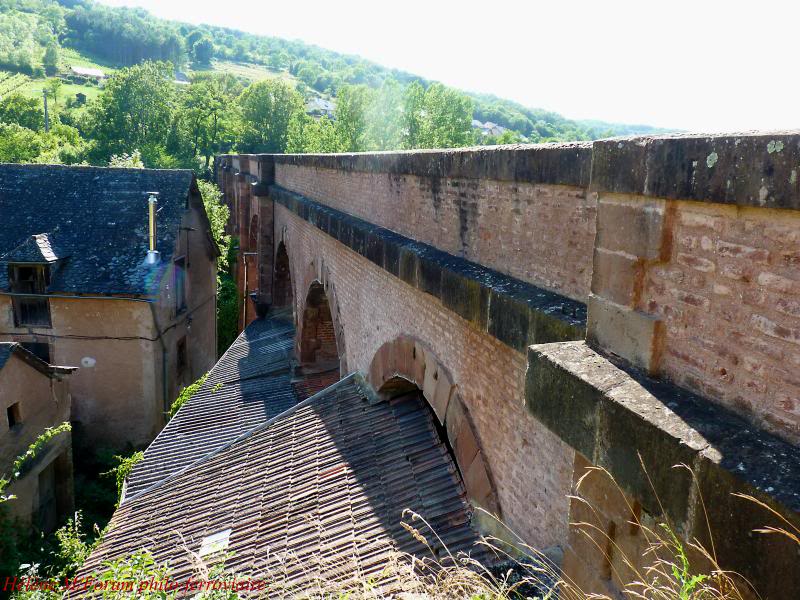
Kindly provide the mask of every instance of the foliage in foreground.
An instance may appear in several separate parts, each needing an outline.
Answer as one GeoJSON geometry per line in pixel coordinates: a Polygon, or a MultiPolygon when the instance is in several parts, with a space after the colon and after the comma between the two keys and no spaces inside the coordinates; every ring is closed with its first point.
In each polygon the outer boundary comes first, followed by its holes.
{"type": "MultiPolygon", "coordinates": [[[[503,540],[493,537],[484,538],[468,553],[434,551],[433,546],[442,547],[442,541],[423,517],[411,511],[405,511],[401,526],[428,549],[430,557],[422,557],[396,551],[377,574],[369,576],[354,572],[343,564],[337,566],[321,556],[272,555],[274,570],[257,576],[268,584],[263,598],[300,598],[310,600],[522,600],[617,600],[618,596],[586,591],[565,576],[549,557],[524,543],[499,521],[495,524],[504,531],[503,540]],[[301,586],[285,581],[283,574],[303,572],[306,576],[301,586]],[[325,577],[320,572],[339,574],[325,577]]],[[[613,571],[621,587],[621,597],[642,600],[743,600],[752,596],[742,591],[743,580],[735,574],[722,569],[710,554],[695,541],[688,543],[681,541],[667,522],[647,525],[630,506],[626,506],[632,516],[629,523],[637,527],[645,537],[646,547],[642,556],[620,556],[625,568],[613,571]]],[[[172,571],[169,564],[159,564],[150,552],[144,549],[122,558],[104,562],[99,572],[93,573],[97,596],[107,600],[118,600],[131,597],[171,600],[180,596],[180,581],[175,589],[136,588],[144,581],[170,581],[172,571]]],[[[234,576],[226,572],[224,563],[231,555],[200,558],[197,554],[185,549],[196,580],[230,582],[234,576]]],[[[71,576],[92,548],[80,540],[79,527],[64,532],[62,572],[71,576]]],[[[570,524],[595,544],[602,556],[612,547],[616,555],[622,551],[604,532],[596,507],[589,507],[599,520],[570,524]]],[[[573,501],[589,503],[580,493],[589,476],[606,476],[616,486],[609,472],[592,466],[578,482],[573,501]]],[[[199,597],[209,600],[232,600],[238,596],[234,589],[201,590],[199,597]]],[[[764,528],[761,533],[786,535],[800,546],[800,532],[787,525],[787,529],[764,528]]],[[[52,592],[18,592],[16,598],[50,600],[60,596],[52,592]]],[[[763,506],[780,517],[777,513],[753,497],[740,496],[763,506]]],[[[496,518],[484,512],[484,518],[496,518]]]]}
{"type": "Polygon", "coordinates": [[[183,388],[178,396],[172,404],[168,412],[168,419],[173,418],[180,408],[200,389],[207,379],[208,373],[205,373],[197,380],[191,384],[183,388]]]}

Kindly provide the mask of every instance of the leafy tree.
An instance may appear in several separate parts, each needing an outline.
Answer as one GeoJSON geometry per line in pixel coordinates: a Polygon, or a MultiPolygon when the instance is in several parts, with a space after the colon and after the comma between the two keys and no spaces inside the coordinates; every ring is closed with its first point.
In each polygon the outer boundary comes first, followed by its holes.
{"type": "Polygon", "coordinates": [[[112,155],[108,163],[108,167],[137,168],[144,168],[144,164],[141,157],[141,153],[137,150],[135,150],[131,153],[124,153],[117,155],[112,155]]]}
{"type": "Polygon", "coordinates": [[[214,45],[211,39],[207,36],[203,36],[193,44],[192,51],[195,61],[203,65],[209,65],[214,53],[214,45]]]}
{"type": "Polygon", "coordinates": [[[0,162],[19,163],[27,163],[34,162],[37,157],[42,153],[43,145],[38,133],[14,123],[10,124],[0,123],[0,162]]]}
{"type": "Polygon", "coordinates": [[[240,131],[240,151],[251,152],[283,153],[287,146],[289,125],[293,117],[304,110],[302,97],[290,84],[277,79],[271,79],[252,84],[242,93],[238,100],[242,115],[240,131]]]}
{"type": "Polygon", "coordinates": [[[0,122],[9,124],[13,123],[31,130],[41,130],[44,126],[44,114],[40,99],[34,98],[30,98],[19,93],[15,92],[0,100],[0,122]]]}
{"type": "Polygon", "coordinates": [[[177,126],[183,128],[183,132],[177,132],[171,139],[170,151],[176,154],[184,153],[192,157],[201,156],[205,158],[205,169],[209,168],[211,157],[231,148],[235,142],[239,117],[238,106],[235,101],[237,95],[241,90],[241,86],[235,78],[229,74],[203,74],[194,77],[180,101],[178,113],[179,122],[177,126]]]}
{"type": "Polygon", "coordinates": [[[169,63],[157,62],[145,62],[139,65],[119,70],[108,82],[104,92],[88,110],[86,128],[95,145],[92,156],[97,160],[106,161],[113,155],[136,149],[141,150],[147,166],[163,166],[164,144],[169,132],[175,108],[175,90],[172,80],[172,67],[169,63]]]}
{"type": "Polygon", "coordinates": [[[465,95],[455,90],[447,88],[440,83],[434,83],[425,91],[423,106],[424,113],[422,119],[423,125],[421,135],[416,146],[411,147],[426,148],[441,148],[465,146],[474,142],[474,135],[471,125],[473,108],[471,100],[465,95]]]}
{"type": "Polygon", "coordinates": [[[290,124],[286,152],[291,153],[332,153],[344,151],[344,147],[335,124],[326,115],[316,120],[304,114],[297,114],[290,124]]]}
{"type": "Polygon", "coordinates": [[[423,132],[424,120],[426,116],[425,109],[425,90],[419,82],[413,82],[406,88],[404,100],[403,116],[404,138],[403,147],[409,149],[421,147],[423,136],[423,132]]]}
{"type": "Polygon", "coordinates": [[[366,141],[367,128],[366,115],[368,107],[372,104],[372,91],[364,85],[344,86],[339,90],[335,112],[335,128],[343,151],[354,152],[366,150],[367,140],[366,141]]]}
{"type": "Polygon", "coordinates": [[[46,89],[53,101],[56,107],[58,106],[58,102],[61,89],[63,84],[60,78],[55,77],[48,80],[46,84],[46,89]]]}
{"type": "Polygon", "coordinates": [[[51,76],[57,73],[59,66],[59,49],[55,40],[51,40],[46,46],[43,58],[43,65],[47,75],[51,76]]]}

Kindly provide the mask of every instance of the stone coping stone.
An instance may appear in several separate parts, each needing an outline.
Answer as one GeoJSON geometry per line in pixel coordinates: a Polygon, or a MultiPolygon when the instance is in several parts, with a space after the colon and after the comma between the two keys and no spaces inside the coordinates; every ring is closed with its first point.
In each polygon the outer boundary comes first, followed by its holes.
{"type": "Polygon", "coordinates": [[[528,351],[528,369],[526,379],[526,405],[530,413],[592,463],[607,470],[623,491],[640,502],[649,514],[667,519],[686,540],[698,539],[706,548],[715,547],[721,567],[738,571],[758,587],[764,597],[782,597],[772,582],[800,586],[800,551],[786,536],[752,533],[756,529],[768,526],[787,528],[800,527],[800,449],[751,425],[728,410],[669,383],[653,379],[613,358],[601,355],[581,341],[532,345],[528,351]],[[755,503],[732,495],[736,493],[752,495],[779,513],[786,522],[755,503]],[[682,464],[692,467],[694,476],[687,469],[673,467],[682,464]]]}
{"type": "MultiPolygon", "coordinates": [[[[364,153],[239,155],[247,158],[282,165],[289,165],[352,172],[387,173],[394,175],[410,175],[429,178],[459,178],[497,180],[524,183],[562,185],[585,187],[589,184],[592,155],[591,142],[571,142],[539,144],[511,145],[449,149],[400,151],[364,153]]],[[[273,173],[271,169],[262,167],[262,173],[273,173]]]]}
{"type": "Polygon", "coordinates": [[[594,142],[591,187],[599,192],[611,192],[683,200],[690,200],[769,208],[800,210],[800,130],[774,132],[755,132],[725,135],[681,135],[608,139],[594,142]]]}
{"type": "Polygon", "coordinates": [[[531,344],[585,338],[586,304],[522,281],[360,219],[323,205],[273,184],[269,190],[271,198],[346,246],[410,285],[439,299],[443,305],[468,321],[476,328],[491,335],[521,353],[531,344]]]}
{"type": "Polygon", "coordinates": [[[611,138],[592,142],[579,142],[461,148],[457,149],[335,154],[223,155],[217,157],[223,170],[229,169],[235,158],[246,159],[248,170],[258,165],[262,182],[273,183],[275,165],[290,165],[346,171],[385,173],[433,178],[467,178],[587,187],[599,193],[617,193],[680,200],[698,201],[767,208],[800,210],[800,131],[750,132],[731,134],[689,134],[611,138]]]}

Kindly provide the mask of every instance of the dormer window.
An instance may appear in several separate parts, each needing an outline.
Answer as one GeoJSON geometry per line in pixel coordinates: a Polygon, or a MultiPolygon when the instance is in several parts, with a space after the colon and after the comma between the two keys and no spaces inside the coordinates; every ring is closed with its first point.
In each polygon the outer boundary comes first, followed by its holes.
{"type": "Polygon", "coordinates": [[[10,264],[9,269],[9,275],[10,291],[14,294],[21,294],[13,297],[13,306],[15,326],[51,327],[49,300],[45,297],[36,297],[45,295],[49,282],[50,272],[49,265],[35,264],[10,264]]]}

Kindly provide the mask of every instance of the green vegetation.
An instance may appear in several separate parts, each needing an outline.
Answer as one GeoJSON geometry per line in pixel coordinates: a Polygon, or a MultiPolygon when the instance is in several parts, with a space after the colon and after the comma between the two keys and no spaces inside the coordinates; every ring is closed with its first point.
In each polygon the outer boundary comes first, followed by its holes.
{"type": "Polygon", "coordinates": [[[207,379],[208,373],[205,373],[196,381],[182,389],[179,395],[172,404],[167,414],[169,419],[173,418],[178,411],[202,386],[207,379]]]}
{"type": "Polygon", "coordinates": [[[551,112],[533,109],[486,94],[466,94],[401,71],[388,69],[354,56],[346,56],[299,42],[249,34],[220,27],[191,25],[157,19],[140,9],[107,7],[88,0],[0,0],[0,134],[0,161],[108,164],[112,156],[140,152],[144,166],[191,168],[208,177],[212,156],[226,152],[324,152],[446,147],[485,144],[589,139],[623,133],[652,132],[653,128],[571,121],[551,112]],[[305,113],[307,101],[335,102],[335,110],[316,120],[305,113]],[[72,71],[73,67],[101,69],[109,79],[72,71]],[[488,135],[473,127],[472,119],[496,124],[488,135]],[[49,100],[49,131],[45,131],[42,99],[45,92],[49,100]]]}

